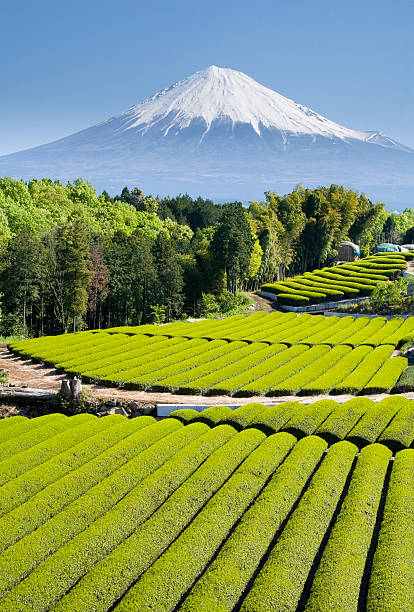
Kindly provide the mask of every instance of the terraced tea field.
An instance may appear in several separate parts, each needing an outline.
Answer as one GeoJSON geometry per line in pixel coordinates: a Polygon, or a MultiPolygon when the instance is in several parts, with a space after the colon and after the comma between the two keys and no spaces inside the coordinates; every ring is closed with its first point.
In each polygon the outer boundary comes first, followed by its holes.
{"type": "Polygon", "coordinates": [[[358,260],[352,263],[346,263],[336,266],[314,270],[281,282],[262,284],[262,291],[276,294],[278,303],[293,306],[304,306],[325,301],[330,302],[359,297],[369,296],[378,283],[389,283],[398,278],[407,267],[406,259],[412,259],[413,253],[393,253],[387,254],[375,255],[358,260]]]}
{"type": "Polygon", "coordinates": [[[15,416],[0,422],[0,612],[40,611],[177,610],[190,611],[357,610],[413,610],[414,600],[414,538],[414,449],[406,448],[412,444],[414,402],[395,396],[377,404],[360,397],[341,406],[330,400],[307,406],[287,402],[267,413],[266,408],[252,404],[232,412],[221,407],[213,413],[183,414],[157,422],[149,416],[129,420],[119,415],[103,417],[50,415],[30,420],[15,416]]]}
{"type": "Polygon", "coordinates": [[[257,312],[249,316],[237,315],[221,321],[182,322],[159,326],[151,325],[115,328],[103,331],[91,331],[10,343],[10,348],[18,354],[34,358],[70,374],[80,376],[87,382],[94,382],[131,389],[161,391],[185,394],[230,395],[238,397],[328,394],[366,394],[392,391],[403,374],[405,382],[404,390],[411,390],[412,380],[406,358],[393,355],[394,351],[411,342],[414,336],[414,317],[406,319],[398,317],[388,320],[382,317],[368,318],[311,316],[307,314],[257,312]]]}

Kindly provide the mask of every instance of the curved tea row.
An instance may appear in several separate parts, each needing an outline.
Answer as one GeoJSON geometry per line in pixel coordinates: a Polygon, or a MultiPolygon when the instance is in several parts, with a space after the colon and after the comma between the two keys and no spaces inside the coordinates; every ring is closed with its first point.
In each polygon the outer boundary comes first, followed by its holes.
{"type": "MultiPolygon", "coordinates": [[[[298,439],[288,431],[268,435],[255,425],[240,431],[228,423],[210,425],[171,418],[158,422],[148,416],[129,420],[116,414],[107,417],[50,415],[30,420],[16,416],[0,422],[0,611],[93,610],[246,610],[352,610],[409,610],[414,599],[414,570],[408,561],[414,552],[410,535],[414,527],[414,449],[400,450],[393,459],[391,450],[384,443],[367,444],[362,450],[349,438],[331,445],[318,434],[298,439]]],[[[396,434],[413,433],[411,413],[403,398],[391,398],[395,405],[379,404],[385,432],[394,422],[396,434]]],[[[319,411],[327,422],[336,409],[319,402],[319,411]]],[[[361,423],[369,411],[355,405],[361,423]]],[[[292,418],[298,420],[298,406],[290,406],[292,418]]]]}

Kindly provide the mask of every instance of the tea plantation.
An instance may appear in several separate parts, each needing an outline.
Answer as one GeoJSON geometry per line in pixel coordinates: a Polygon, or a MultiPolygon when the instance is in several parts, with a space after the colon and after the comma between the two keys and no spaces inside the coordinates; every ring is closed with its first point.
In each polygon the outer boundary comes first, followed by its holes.
{"type": "Polygon", "coordinates": [[[406,261],[413,258],[414,254],[410,252],[374,255],[364,258],[352,263],[346,263],[336,266],[313,270],[281,282],[262,284],[262,291],[276,294],[278,303],[293,306],[304,306],[325,301],[329,302],[354,298],[369,296],[377,285],[382,282],[390,283],[402,274],[407,267],[406,261]]]}
{"type": "Polygon", "coordinates": [[[122,327],[13,342],[9,346],[16,354],[33,358],[88,381],[131,389],[163,391],[184,394],[233,395],[238,397],[331,394],[365,394],[398,390],[399,379],[404,380],[404,391],[414,388],[407,359],[394,354],[414,339],[414,318],[395,317],[389,320],[383,317],[370,318],[312,316],[308,314],[256,312],[249,316],[237,315],[221,321],[211,320],[131,327],[122,327]]]}
{"type": "Polygon", "coordinates": [[[72,611],[183,610],[188,611],[359,610],[380,611],[412,610],[414,606],[414,479],[414,448],[414,402],[395,395],[376,404],[367,398],[356,398],[341,405],[330,399],[306,406],[293,401],[269,408],[251,403],[233,411],[220,406],[201,413],[182,410],[159,422],[151,417],[128,419],[118,414],[101,418],[86,414],[69,417],[57,414],[31,419],[13,417],[0,421],[0,611],[72,611]]]}

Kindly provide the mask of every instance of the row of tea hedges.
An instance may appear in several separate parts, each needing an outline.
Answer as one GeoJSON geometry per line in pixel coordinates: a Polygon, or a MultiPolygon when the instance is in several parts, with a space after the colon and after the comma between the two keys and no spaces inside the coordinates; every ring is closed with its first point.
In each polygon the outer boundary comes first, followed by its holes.
{"type": "Polygon", "coordinates": [[[296,306],[319,303],[325,301],[335,301],[359,297],[369,296],[377,284],[383,282],[389,283],[396,279],[407,267],[406,258],[402,252],[388,255],[367,257],[351,263],[346,263],[336,266],[313,270],[281,282],[264,284],[261,289],[269,293],[274,293],[281,304],[296,306]]]}
{"type": "Polygon", "coordinates": [[[256,427],[268,435],[283,431],[291,433],[299,438],[310,435],[318,435],[330,443],[345,440],[351,441],[359,447],[379,441],[395,452],[414,445],[414,401],[400,396],[391,396],[376,402],[366,397],[359,397],[340,403],[330,399],[320,400],[306,405],[294,401],[284,402],[270,407],[257,403],[251,403],[235,409],[223,406],[215,406],[199,412],[193,409],[179,409],[171,413],[170,417],[175,418],[186,424],[202,422],[212,427],[223,424],[228,424],[239,430],[256,427]]]}
{"type": "Polygon", "coordinates": [[[383,443],[369,443],[382,426],[379,441],[392,437],[407,445],[414,434],[410,401],[395,397],[377,405],[377,416],[365,397],[344,405],[341,417],[331,401],[314,405],[322,420],[315,434],[296,439],[300,421],[317,424],[309,408],[292,403],[280,406],[295,422],[290,431],[266,434],[259,422],[239,431],[243,419],[265,417],[265,410],[254,405],[233,412],[234,421],[220,422],[218,408],[214,427],[184,417],[156,421],[149,416],[128,420],[123,417],[65,417],[57,414],[30,420],[15,416],[0,422],[0,472],[3,476],[0,498],[0,611],[80,610],[84,611],[171,610],[310,610],[412,610],[414,599],[413,539],[414,521],[414,449],[400,450],[392,460],[392,451],[383,443]],[[349,431],[344,440],[330,445],[321,432],[337,428],[346,420],[349,431]],[[359,449],[362,433],[371,431],[359,449]]]}
{"type": "MultiPolygon", "coordinates": [[[[86,381],[98,382],[132,389],[191,394],[250,396],[273,396],[294,395],[390,392],[407,367],[407,358],[391,356],[394,350],[394,344],[381,344],[374,348],[370,345],[360,345],[355,348],[347,344],[339,344],[333,347],[329,344],[296,344],[292,346],[282,343],[251,342],[234,340],[156,336],[149,337],[145,335],[101,332],[93,333],[87,332],[83,334],[13,343],[12,348],[22,354],[28,354],[70,374],[80,376],[86,381]]],[[[360,329],[352,335],[357,339],[360,329]]]]}
{"type": "Polygon", "coordinates": [[[411,342],[414,335],[414,317],[405,318],[333,317],[259,312],[248,316],[238,315],[222,321],[179,322],[167,325],[114,328],[13,342],[9,346],[16,354],[43,362],[71,375],[81,376],[85,382],[97,382],[131,389],[164,391],[173,393],[248,396],[267,396],[389,392],[414,388],[412,376],[404,357],[391,357],[395,349],[411,342]]]}

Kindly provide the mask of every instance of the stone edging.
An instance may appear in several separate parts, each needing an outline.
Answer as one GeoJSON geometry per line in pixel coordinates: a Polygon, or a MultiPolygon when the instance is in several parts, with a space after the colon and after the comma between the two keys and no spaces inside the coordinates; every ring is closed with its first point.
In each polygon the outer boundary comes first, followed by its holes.
{"type": "MultiPolygon", "coordinates": [[[[297,307],[279,304],[278,305],[280,308],[286,311],[291,312],[303,313],[319,311],[330,310],[346,305],[359,304],[368,301],[370,297],[362,297],[347,300],[343,300],[335,302],[323,302],[323,303],[306,306],[297,307]]],[[[277,295],[268,292],[260,291],[256,293],[260,296],[265,297],[272,299],[277,303],[277,295]]]]}

